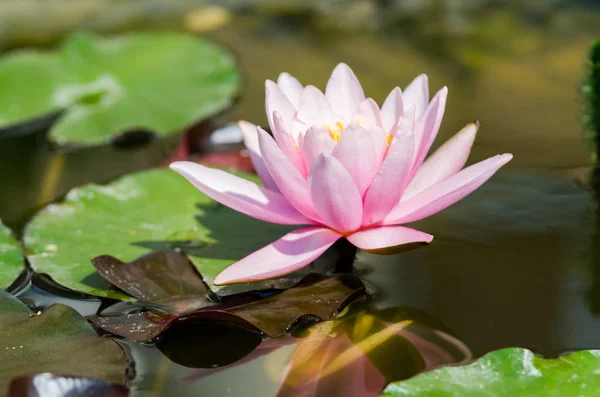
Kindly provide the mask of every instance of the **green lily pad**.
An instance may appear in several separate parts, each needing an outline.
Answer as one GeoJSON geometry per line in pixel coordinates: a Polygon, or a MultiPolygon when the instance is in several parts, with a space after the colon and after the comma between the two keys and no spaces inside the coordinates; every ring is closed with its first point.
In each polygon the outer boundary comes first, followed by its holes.
{"type": "MultiPolygon", "coordinates": [[[[123,177],[105,186],[89,185],[74,189],[68,193],[64,202],[50,205],[36,215],[24,232],[24,242],[31,266],[37,272],[47,274],[60,284],[73,290],[99,296],[130,300],[129,296],[116,290],[96,272],[90,260],[101,255],[110,255],[124,262],[129,262],[150,251],[164,249],[180,249],[187,254],[209,284],[222,269],[256,250],[276,240],[290,230],[289,226],[275,225],[259,221],[234,211],[215,202],[199,191],[177,173],[167,169],[157,169],[123,177]]],[[[257,180],[255,176],[245,175],[245,177],[257,180]]]]}
{"type": "Polygon", "coordinates": [[[51,127],[49,139],[59,144],[88,146],[105,144],[123,133],[134,131],[149,131],[159,136],[177,133],[193,123],[213,115],[229,106],[238,90],[240,81],[234,58],[229,52],[205,40],[180,33],[133,33],[116,37],[105,38],[89,33],[80,33],[70,36],[54,53],[31,50],[14,51],[0,60],[0,131],[49,115],[64,112],[51,127]]]}
{"type": "Polygon", "coordinates": [[[91,326],[73,309],[67,306],[58,304],[52,305],[40,315],[36,315],[17,299],[3,290],[0,290],[0,396],[6,395],[10,381],[14,378],[49,372],[79,376],[87,376],[102,379],[113,383],[124,384],[127,366],[127,361],[122,349],[112,340],[98,336],[91,326]]]}
{"type": "Polygon", "coordinates": [[[521,396],[536,397],[597,397],[600,386],[600,351],[596,350],[575,352],[555,359],[545,359],[535,356],[531,351],[517,348],[509,348],[489,353],[473,363],[465,366],[440,368],[417,376],[409,380],[390,384],[385,390],[384,396],[396,397],[403,396],[436,397],[482,397],[486,396],[505,397],[521,396]]]}
{"type": "Polygon", "coordinates": [[[22,252],[20,246],[13,236],[11,232],[7,227],[0,223],[0,289],[8,288],[24,269],[24,261],[22,252]]]}

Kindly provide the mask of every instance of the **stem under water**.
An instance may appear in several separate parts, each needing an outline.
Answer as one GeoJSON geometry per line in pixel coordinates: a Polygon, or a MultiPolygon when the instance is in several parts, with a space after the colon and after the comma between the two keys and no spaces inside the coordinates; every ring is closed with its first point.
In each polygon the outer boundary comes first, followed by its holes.
{"type": "Polygon", "coordinates": [[[335,243],[334,246],[337,251],[338,258],[335,264],[334,271],[336,273],[352,273],[353,269],[354,262],[356,255],[357,251],[357,247],[352,244],[346,239],[342,238],[335,243]]]}

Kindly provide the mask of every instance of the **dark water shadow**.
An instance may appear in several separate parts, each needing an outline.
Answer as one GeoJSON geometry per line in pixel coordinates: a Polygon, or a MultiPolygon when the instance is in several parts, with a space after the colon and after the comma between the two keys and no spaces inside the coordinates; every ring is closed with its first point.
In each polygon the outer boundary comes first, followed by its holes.
{"type": "Polygon", "coordinates": [[[592,281],[592,253],[596,205],[591,193],[567,178],[530,174],[499,174],[471,196],[445,211],[412,225],[435,236],[433,243],[428,248],[393,256],[378,256],[361,254],[359,266],[370,272],[366,277],[380,291],[377,304],[382,307],[405,305],[423,308],[448,325],[477,355],[503,347],[514,346],[525,347],[546,355],[555,355],[565,351],[600,347],[600,320],[593,315],[588,304],[587,293],[592,281]]]}

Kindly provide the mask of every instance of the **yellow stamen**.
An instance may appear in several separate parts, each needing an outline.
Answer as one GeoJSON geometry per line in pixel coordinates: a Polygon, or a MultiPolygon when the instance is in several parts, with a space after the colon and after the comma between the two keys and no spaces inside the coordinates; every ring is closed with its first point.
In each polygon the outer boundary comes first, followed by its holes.
{"type": "Polygon", "coordinates": [[[332,127],[326,124],[324,125],[328,130],[331,136],[335,143],[338,143],[345,128],[343,123],[339,121],[335,123],[335,127],[332,127]]]}
{"type": "Polygon", "coordinates": [[[393,135],[387,135],[386,138],[386,147],[389,148],[393,139],[393,135]]]}

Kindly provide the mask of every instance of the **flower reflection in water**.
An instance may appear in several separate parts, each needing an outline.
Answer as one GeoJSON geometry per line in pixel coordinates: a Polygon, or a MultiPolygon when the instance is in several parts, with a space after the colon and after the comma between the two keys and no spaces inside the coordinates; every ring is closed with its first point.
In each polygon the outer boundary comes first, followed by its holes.
{"type": "Polygon", "coordinates": [[[249,362],[287,345],[296,344],[284,370],[277,368],[269,371],[280,377],[281,385],[276,397],[317,397],[324,396],[365,397],[378,396],[389,382],[406,379],[419,373],[443,365],[464,363],[472,358],[471,350],[440,323],[421,310],[409,308],[390,308],[383,310],[358,310],[352,308],[336,320],[319,323],[293,336],[267,339],[251,353],[239,361],[229,366],[210,369],[195,369],[180,381],[185,382],[194,382],[214,373],[249,362]]]}

